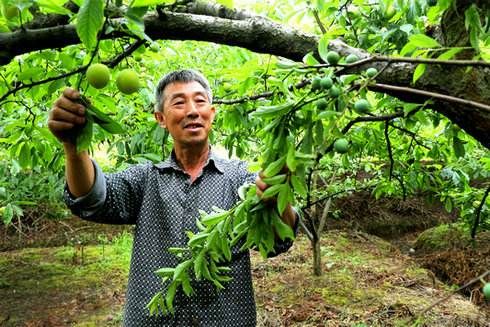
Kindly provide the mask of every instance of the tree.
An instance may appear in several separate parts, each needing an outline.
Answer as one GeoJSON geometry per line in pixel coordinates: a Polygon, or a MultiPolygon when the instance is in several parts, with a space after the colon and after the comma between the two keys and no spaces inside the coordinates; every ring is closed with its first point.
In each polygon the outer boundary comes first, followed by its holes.
{"type": "MultiPolygon", "coordinates": [[[[112,136],[100,129],[95,130],[94,143],[103,141],[115,151],[118,162],[160,159],[158,144],[163,142],[165,154],[169,147],[168,136],[149,122],[144,109],[151,107],[153,78],[162,60],[172,69],[191,54],[167,41],[162,41],[163,49],[154,55],[144,49],[158,40],[191,40],[212,42],[281,57],[256,57],[235,48],[220,48],[212,51],[192,48],[204,62],[207,57],[214,67],[208,68],[224,109],[216,122],[219,131],[214,137],[239,157],[249,155],[275,178],[269,195],[278,195],[278,211],[295,198],[305,211],[305,228],[315,250],[315,273],[321,273],[319,240],[323,223],[319,220],[320,204],[340,194],[362,187],[371,189],[375,197],[401,194],[402,198],[421,190],[430,192],[443,201],[448,211],[457,205],[468,223],[480,224],[480,213],[488,211],[484,189],[470,187],[470,178],[482,178],[486,188],[490,163],[486,148],[490,148],[489,34],[487,21],[490,6],[486,1],[440,0],[434,7],[422,0],[400,1],[385,0],[372,3],[351,0],[308,3],[275,3],[276,13],[295,12],[295,18],[313,22],[306,32],[277,23],[270,18],[216,4],[205,4],[193,1],[133,1],[130,7],[117,1],[88,0],[64,4],[6,0],[3,8],[18,7],[19,15],[0,20],[0,63],[5,67],[0,88],[1,119],[9,121],[3,142],[9,145],[9,155],[25,168],[43,165],[60,169],[61,158],[55,152],[56,142],[46,133],[37,116],[44,116],[57,90],[68,84],[77,86],[112,113],[112,117],[128,127],[128,135],[112,136]],[[102,62],[115,70],[134,66],[147,85],[136,97],[128,98],[116,92],[113,85],[104,94],[87,86],[82,74],[92,62],[102,62]],[[374,172],[372,181],[361,183],[353,176],[360,171],[374,172]],[[333,86],[316,88],[314,78],[331,78],[333,86]],[[328,51],[337,51],[343,59],[338,63],[328,63],[328,51]],[[336,155],[333,148],[339,137],[349,146],[336,155]],[[227,75],[225,66],[232,64],[240,68],[227,75]],[[357,99],[370,104],[361,110],[356,109],[357,99]],[[377,73],[367,75],[367,68],[375,68],[377,73]],[[288,172],[275,169],[287,164],[288,172]],[[39,137],[40,142],[33,144],[28,140],[39,137]],[[176,58],[167,61],[170,52],[176,58]],[[142,64],[138,64],[140,56],[145,56],[142,64]],[[358,58],[346,61],[348,55],[358,58]]],[[[203,230],[219,224],[213,220],[203,230]]],[[[223,218],[225,214],[217,212],[211,215],[223,218]]],[[[480,225],[489,224],[484,217],[480,225]]],[[[268,244],[260,251],[267,252],[268,244]]]]}

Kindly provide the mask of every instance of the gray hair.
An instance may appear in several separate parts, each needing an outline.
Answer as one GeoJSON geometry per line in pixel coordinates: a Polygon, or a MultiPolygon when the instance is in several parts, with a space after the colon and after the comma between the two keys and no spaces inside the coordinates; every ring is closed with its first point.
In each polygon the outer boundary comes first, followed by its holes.
{"type": "Polygon", "coordinates": [[[159,82],[156,89],[155,96],[155,112],[163,111],[163,105],[165,98],[164,89],[170,84],[178,82],[187,83],[195,81],[201,84],[205,90],[208,98],[208,102],[212,103],[212,92],[208,81],[200,72],[190,69],[184,69],[171,72],[162,77],[159,82]]]}

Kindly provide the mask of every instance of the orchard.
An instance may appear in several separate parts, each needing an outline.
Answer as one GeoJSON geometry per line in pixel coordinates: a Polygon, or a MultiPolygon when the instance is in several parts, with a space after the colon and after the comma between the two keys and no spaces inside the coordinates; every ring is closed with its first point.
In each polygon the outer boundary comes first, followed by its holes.
{"type": "MultiPolygon", "coordinates": [[[[215,3],[186,0],[78,0],[74,1],[2,0],[0,23],[0,219],[20,232],[27,226],[26,212],[49,212],[56,220],[67,215],[61,199],[64,183],[64,160],[62,147],[45,125],[50,108],[66,86],[80,90],[87,113],[87,122],[77,135],[77,151],[87,150],[100,159],[108,171],[119,171],[131,164],[163,161],[172,150],[172,138],[153,120],[154,91],[159,78],[168,71],[181,68],[196,68],[209,78],[217,111],[211,141],[231,157],[247,161],[251,171],[262,172],[269,187],[259,199],[253,186],[243,186],[238,192],[241,200],[232,209],[201,213],[198,234],[189,233],[186,247],[168,249],[178,258],[176,267],[162,267],[156,272],[166,283],[166,290],[157,293],[147,308],[153,313],[172,314],[176,291],[192,297],[191,280],[208,280],[217,289],[226,288],[232,247],[245,238],[242,250],[255,249],[264,257],[273,249],[275,238],[294,239],[293,231],[278,218],[290,203],[301,213],[300,229],[311,249],[311,274],[318,277],[325,273],[325,248],[321,244],[328,220],[341,215],[335,205],[338,199],[366,190],[374,200],[393,199],[402,202],[416,196],[441,205],[455,220],[470,244],[481,244],[490,230],[490,44],[489,1],[445,0],[311,1],[273,1],[269,4],[247,1],[220,0],[215,3]],[[263,200],[277,198],[272,206],[263,200]]],[[[476,269],[456,283],[460,286],[474,279],[463,291],[477,295],[479,305],[490,299],[490,285],[484,282],[488,272],[476,269]]],[[[478,258],[488,270],[490,257],[478,258]]]]}

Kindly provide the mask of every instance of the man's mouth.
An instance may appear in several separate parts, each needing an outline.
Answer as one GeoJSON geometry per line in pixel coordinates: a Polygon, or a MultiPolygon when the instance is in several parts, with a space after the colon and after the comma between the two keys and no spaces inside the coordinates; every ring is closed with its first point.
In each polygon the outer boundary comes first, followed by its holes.
{"type": "Polygon", "coordinates": [[[201,128],[205,127],[202,124],[193,122],[194,123],[188,123],[184,125],[184,129],[188,129],[192,130],[201,128]]]}

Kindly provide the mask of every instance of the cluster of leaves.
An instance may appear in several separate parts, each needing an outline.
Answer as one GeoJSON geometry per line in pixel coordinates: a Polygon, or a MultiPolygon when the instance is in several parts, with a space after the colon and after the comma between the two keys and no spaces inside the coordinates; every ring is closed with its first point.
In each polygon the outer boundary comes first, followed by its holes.
{"type": "Polygon", "coordinates": [[[284,223],[280,216],[284,211],[288,202],[293,200],[291,189],[293,185],[287,181],[292,177],[288,174],[279,174],[285,163],[285,158],[280,158],[269,166],[265,171],[266,179],[272,186],[263,193],[263,198],[268,198],[278,194],[286,194],[278,197],[277,206],[270,205],[257,196],[255,186],[245,185],[240,188],[239,193],[241,200],[236,206],[229,210],[224,210],[215,207],[211,213],[200,211],[201,217],[195,222],[200,230],[196,235],[188,230],[187,235],[189,239],[186,248],[169,248],[168,251],[176,255],[181,261],[175,268],[169,267],[163,267],[155,272],[167,285],[165,293],[157,292],[147,306],[151,314],[155,314],[161,311],[165,314],[174,313],[174,299],[177,291],[180,287],[186,296],[191,296],[193,292],[192,281],[208,280],[213,283],[218,290],[223,289],[225,283],[232,279],[228,274],[231,270],[226,263],[231,261],[234,254],[253,248],[258,249],[264,258],[274,251],[275,238],[294,240],[294,234],[290,226],[284,223]]]}

